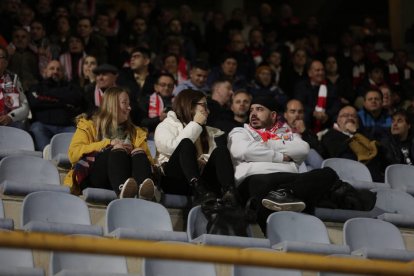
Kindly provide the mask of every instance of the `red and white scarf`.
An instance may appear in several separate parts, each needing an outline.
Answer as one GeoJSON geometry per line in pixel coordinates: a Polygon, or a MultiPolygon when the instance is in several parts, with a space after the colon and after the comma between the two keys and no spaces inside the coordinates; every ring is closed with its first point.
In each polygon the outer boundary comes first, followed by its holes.
{"type": "Polygon", "coordinates": [[[95,106],[99,107],[102,103],[103,97],[104,92],[101,89],[96,86],[95,87],[94,96],[94,100],[95,106]]]}
{"type": "Polygon", "coordinates": [[[0,78],[0,115],[6,115],[12,110],[20,107],[19,89],[23,89],[20,87],[20,82],[18,82],[18,77],[16,74],[12,74],[5,72],[0,78]]]}
{"type": "MultiPolygon", "coordinates": [[[[72,76],[72,61],[70,53],[65,53],[61,55],[59,59],[63,69],[64,69],[64,73],[66,80],[70,81],[71,80],[72,80],[74,76],[72,76]]],[[[79,59],[77,66],[77,74],[79,78],[82,74],[82,68],[83,58],[87,55],[84,52],[82,58],[79,59]]]]}
{"type": "Polygon", "coordinates": [[[352,80],[353,88],[355,89],[363,80],[365,76],[365,65],[363,64],[356,64],[355,66],[354,64],[352,75],[353,79],[352,80]]]}
{"type": "MultiPolygon", "coordinates": [[[[390,62],[388,65],[388,70],[390,83],[393,85],[399,85],[400,83],[400,79],[399,70],[395,63],[390,62]]],[[[411,77],[411,72],[410,68],[406,66],[404,69],[404,74],[403,76],[404,80],[410,79],[411,77]]]]}
{"type": "MultiPolygon", "coordinates": [[[[324,81],[320,84],[319,88],[317,102],[315,107],[315,111],[320,112],[324,112],[326,111],[327,99],[327,95],[328,91],[327,90],[326,81],[324,81]]],[[[319,132],[321,130],[322,126],[320,121],[318,120],[316,120],[314,126],[314,130],[315,132],[319,132]]]]}
{"type": "Polygon", "coordinates": [[[155,118],[160,116],[164,109],[164,103],[161,96],[158,93],[155,92],[150,96],[149,103],[148,118],[155,118]]]}
{"type": "Polygon", "coordinates": [[[293,134],[291,128],[287,127],[282,121],[278,120],[277,121],[273,126],[272,128],[268,129],[262,128],[264,129],[256,129],[249,125],[245,125],[252,135],[255,140],[265,142],[272,140],[292,141],[293,139],[293,134]]]}

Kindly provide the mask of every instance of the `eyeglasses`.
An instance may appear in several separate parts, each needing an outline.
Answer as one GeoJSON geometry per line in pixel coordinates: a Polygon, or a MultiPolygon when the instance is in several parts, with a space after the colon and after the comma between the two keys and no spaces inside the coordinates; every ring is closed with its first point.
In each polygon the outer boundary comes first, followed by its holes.
{"type": "Polygon", "coordinates": [[[158,85],[164,88],[164,87],[168,87],[169,89],[173,89],[175,85],[173,84],[161,83],[157,83],[157,85],[158,85]]]}
{"type": "Polygon", "coordinates": [[[207,109],[208,107],[208,106],[207,102],[197,102],[196,105],[198,105],[202,106],[207,109]]]}

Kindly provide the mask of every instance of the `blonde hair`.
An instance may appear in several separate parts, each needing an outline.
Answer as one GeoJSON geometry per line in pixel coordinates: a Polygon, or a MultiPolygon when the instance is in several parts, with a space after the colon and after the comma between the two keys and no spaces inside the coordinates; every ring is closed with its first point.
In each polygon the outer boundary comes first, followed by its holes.
{"type": "MultiPolygon", "coordinates": [[[[97,138],[101,139],[110,137],[117,132],[119,126],[118,121],[119,97],[120,94],[125,92],[129,95],[125,89],[118,87],[113,87],[106,90],[103,96],[103,101],[97,112],[94,115],[92,119],[93,120],[97,130],[97,138]]],[[[125,134],[129,135],[132,142],[135,137],[135,126],[131,120],[129,116],[127,121],[122,124],[125,126],[125,134]]]]}

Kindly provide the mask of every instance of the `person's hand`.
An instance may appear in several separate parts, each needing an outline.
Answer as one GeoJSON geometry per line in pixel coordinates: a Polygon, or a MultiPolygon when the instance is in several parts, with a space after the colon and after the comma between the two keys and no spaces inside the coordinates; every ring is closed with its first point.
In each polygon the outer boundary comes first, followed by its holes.
{"type": "Polygon", "coordinates": [[[194,116],[193,121],[201,125],[205,125],[207,120],[208,114],[206,111],[203,111],[197,110],[194,116]]]}
{"type": "Polygon", "coordinates": [[[2,115],[1,117],[0,115],[0,125],[6,126],[12,123],[12,118],[10,116],[6,115],[2,115]]]}
{"type": "Polygon", "coordinates": [[[352,134],[356,132],[357,130],[356,124],[352,122],[347,122],[345,125],[345,130],[350,133],[352,133],[352,134]]]}
{"type": "Polygon", "coordinates": [[[297,133],[302,134],[306,129],[306,127],[304,121],[300,119],[294,121],[293,126],[297,133]]]}
{"type": "Polygon", "coordinates": [[[131,153],[133,149],[133,146],[129,143],[124,143],[122,144],[123,148],[128,152],[126,153],[131,153]]]}
{"type": "Polygon", "coordinates": [[[135,155],[133,154],[140,152],[145,152],[143,148],[139,147],[137,148],[136,148],[131,151],[131,155],[135,155]]]}
{"type": "Polygon", "coordinates": [[[292,160],[293,159],[289,156],[285,154],[283,154],[283,161],[286,162],[291,162],[292,160]]]}
{"type": "Polygon", "coordinates": [[[119,139],[115,138],[117,139],[112,139],[111,141],[111,145],[115,147],[116,145],[121,144],[122,146],[123,141],[119,139]]]}

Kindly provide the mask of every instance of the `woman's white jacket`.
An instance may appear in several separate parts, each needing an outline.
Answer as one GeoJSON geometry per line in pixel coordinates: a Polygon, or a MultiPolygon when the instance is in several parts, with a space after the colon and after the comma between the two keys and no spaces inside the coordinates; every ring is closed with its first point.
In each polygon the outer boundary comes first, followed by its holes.
{"type": "MultiPolygon", "coordinates": [[[[178,119],[174,111],[169,111],[166,118],[157,126],[154,137],[155,143],[157,149],[157,153],[156,160],[158,164],[161,164],[168,161],[170,157],[176,148],[183,139],[188,138],[194,143],[199,137],[202,132],[202,127],[197,123],[193,121],[184,126],[182,122],[178,120],[178,119]]],[[[218,129],[206,126],[208,134],[209,150],[208,154],[203,155],[207,160],[211,153],[217,146],[215,142],[214,138],[222,135],[224,132],[218,129]]]]}

